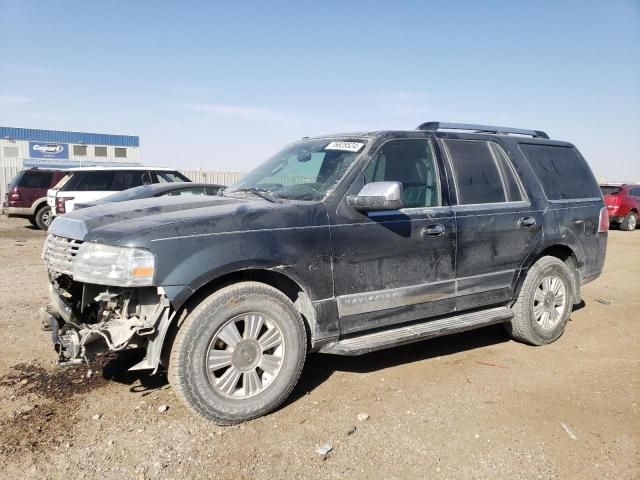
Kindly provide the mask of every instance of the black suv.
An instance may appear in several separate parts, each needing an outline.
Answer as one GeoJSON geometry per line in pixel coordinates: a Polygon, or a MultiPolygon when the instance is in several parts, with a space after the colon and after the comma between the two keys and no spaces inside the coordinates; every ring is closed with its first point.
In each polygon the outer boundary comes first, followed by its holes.
{"type": "Polygon", "coordinates": [[[168,198],[138,200],[77,211],[53,221],[43,253],[51,284],[51,305],[42,313],[51,325],[61,365],[79,363],[102,351],[144,347],[147,356],[131,369],[166,369],[178,397],[193,411],[220,424],[234,424],[270,412],[288,397],[300,376],[308,351],[353,355],[502,322],[513,338],[536,346],[555,341],[563,332],[574,305],[581,302],[580,287],[599,276],[603,267],[609,223],[600,190],[585,160],[571,143],[550,140],[544,132],[510,128],[430,122],[413,131],[387,131],[308,138],[289,145],[219,196],[195,200],[168,198]]]}

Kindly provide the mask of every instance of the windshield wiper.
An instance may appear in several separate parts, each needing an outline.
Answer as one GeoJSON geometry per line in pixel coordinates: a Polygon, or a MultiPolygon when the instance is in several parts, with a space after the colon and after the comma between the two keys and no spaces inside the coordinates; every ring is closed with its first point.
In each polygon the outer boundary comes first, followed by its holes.
{"type": "Polygon", "coordinates": [[[254,187],[248,187],[246,188],[238,188],[228,192],[225,191],[225,193],[242,192],[249,192],[272,203],[280,203],[280,200],[271,192],[267,190],[254,187]]]}

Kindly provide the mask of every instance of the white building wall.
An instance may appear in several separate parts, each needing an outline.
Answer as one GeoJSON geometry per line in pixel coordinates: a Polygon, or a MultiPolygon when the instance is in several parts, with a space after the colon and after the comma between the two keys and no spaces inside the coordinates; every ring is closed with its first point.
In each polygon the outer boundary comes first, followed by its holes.
{"type": "MultiPolygon", "coordinates": [[[[81,161],[126,162],[139,162],[139,147],[117,147],[106,145],[100,145],[86,144],[87,150],[87,156],[74,155],[73,150],[74,145],[85,145],[83,144],[69,144],[69,153],[68,160],[81,161]],[[95,157],[95,146],[107,147],[107,157],[95,157]],[[127,156],[126,158],[115,157],[115,148],[125,148],[127,156]]],[[[4,147],[17,147],[18,151],[18,158],[26,159],[29,158],[29,141],[0,139],[0,160],[6,159],[5,153],[6,151],[4,147]]]]}

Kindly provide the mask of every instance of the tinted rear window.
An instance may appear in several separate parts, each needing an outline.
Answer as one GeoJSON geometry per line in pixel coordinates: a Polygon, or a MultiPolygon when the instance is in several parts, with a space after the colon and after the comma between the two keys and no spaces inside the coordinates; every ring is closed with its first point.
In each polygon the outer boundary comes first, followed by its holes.
{"type": "Polygon", "coordinates": [[[50,187],[52,180],[53,173],[49,172],[25,172],[19,182],[18,186],[25,188],[46,189],[50,187]]]}
{"type": "Polygon", "coordinates": [[[529,161],[542,186],[546,196],[550,200],[600,198],[600,192],[588,165],[573,147],[530,144],[521,144],[520,148],[529,161]]]}
{"type": "Polygon", "coordinates": [[[623,190],[622,189],[621,187],[611,186],[600,186],[600,189],[603,195],[614,195],[619,193],[623,190]]]}

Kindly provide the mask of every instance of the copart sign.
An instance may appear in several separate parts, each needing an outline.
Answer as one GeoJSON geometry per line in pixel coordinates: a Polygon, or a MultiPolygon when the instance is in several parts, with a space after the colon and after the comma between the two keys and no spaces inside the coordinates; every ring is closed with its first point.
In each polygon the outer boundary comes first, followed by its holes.
{"type": "Polygon", "coordinates": [[[45,158],[68,159],[68,144],[58,143],[33,142],[29,142],[29,153],[30,158],[45,158]]]}

